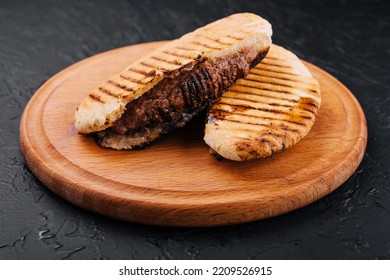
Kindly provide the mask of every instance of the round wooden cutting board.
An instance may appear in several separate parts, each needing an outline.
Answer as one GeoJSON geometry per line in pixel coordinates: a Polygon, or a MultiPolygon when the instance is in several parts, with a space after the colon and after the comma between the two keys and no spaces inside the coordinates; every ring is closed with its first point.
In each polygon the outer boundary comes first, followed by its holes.
{"type": "Polygon", "coordinates": [[[211,226],[240,223],[272,217],[308,205],[333,191],[351,176],[361,162],[365,149],[367,137],[366,121],[360,105],[347,88],[329,74],[309,63],[305,63],[320,84],[322,93],[322,105],[317,119],[310,133],[295,146],[270,158],[249,162],[219,161],[209,154],[209,148],[203,141],[204,118],[198,117],[185,127],[177,130],[144,150],[138,151],[120,151],[100,148],[92,138],[78,134],[73,124],[74,111],[84,96],[101,82],[127,67],[129,63],[165,42],[155,42],[126,47],[106,52],[84,60],[64,70],[45,83],[34,95],[26,108],[22,118],[20,132],[22,151],[29,167],[42,183],[63,198],[84,208],[119,219],[148,224],[178,226],[211,226]]]}

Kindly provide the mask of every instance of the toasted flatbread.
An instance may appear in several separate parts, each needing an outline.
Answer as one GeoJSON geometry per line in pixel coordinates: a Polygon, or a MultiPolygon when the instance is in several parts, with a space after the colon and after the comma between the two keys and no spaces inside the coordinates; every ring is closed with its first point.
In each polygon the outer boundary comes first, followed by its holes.
{"type": "MultiPolygon", "coordinates": [[[[97,132],[99,139],[98,143],[103,146],[119,149],[131,149],[142,146],[156,139],[162,134],[169,132],[172,129],[161,128],[153,126],[133,133],[118,133],[118,131],[106,130],[117,124],[126,110],[129,103],[133,102],[156,87],[166,79],[175,79],[191,71],[201,63],[206,61],[211,64],[221,58],[249,52],[254,54],[255,59],[249,63],[254,64],[265,56],[271,44],[272,29],[270,24],[262,18],[256,15],[248,13],[232,15],[207,25],[183,36],[178,39],[166,44],[131,64],[128,68],[104,82],[90,92],[77,108],[75,115],[75,125],[79,132],[86,134],[97,132]],[[149,135],[151,130],[153,135],[149,135]]],[[[179,119],[174,121],[182,125],[193,117],[194,113],[186,113],[179,119]]],[[[220,86],[220,93],[227,89],[220,86]]]]}
{"type": "Polygon", "coordinates": [[[241,79],[218,99],[213,102],[208,112],[208,119],[205,129],[204,141],[211,147],[212,151],[225,158],[236,161],[244,161],[267,157],[275,153],[286,149],[295,144],[309,132],[314,122],[321,103],[320,87],[309,71],[296,55],[280,46],[272,45],[266,57],[250,71],[246,78],[241,79]]]}

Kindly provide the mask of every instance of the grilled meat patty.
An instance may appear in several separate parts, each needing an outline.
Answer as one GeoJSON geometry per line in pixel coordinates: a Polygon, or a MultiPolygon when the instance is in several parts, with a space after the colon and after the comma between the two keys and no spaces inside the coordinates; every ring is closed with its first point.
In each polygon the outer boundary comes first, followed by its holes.
{"type": "Polygon", "coordinates": [[[251,64],[255,64],[264,57],[266,53],[258,55],[253,52],[247,51],[232,55],[228,57],[218,59],[213,63],[206,61],[200,63],[196,68],[191,71],[180,71],[171,78],[166,79],[143,96],[127,104],[125,112],[120,119],[116,121],[113,127],[109,128],[113,131],[120,134],[132,133],[137,132],[146,127],[151,127],[165,123],[171,123],[170,127],[165,128],[164,134],[177,127],[182,127],[196,114],[203,109],[212,100],[216,98],[229,88],[238,78],[242,78],[248,74],[251,64]]]}

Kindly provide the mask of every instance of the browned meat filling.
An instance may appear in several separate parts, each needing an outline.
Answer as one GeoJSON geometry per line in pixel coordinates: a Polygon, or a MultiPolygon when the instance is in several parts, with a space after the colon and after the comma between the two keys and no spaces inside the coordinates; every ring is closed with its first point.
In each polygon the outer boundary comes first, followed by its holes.
{"type": "Polygon", "coordinates": [[[239,53],[223,58],[219,58],[212,62],[206,61],[201,62],[192,70],[179,73],[179,77],[171,78],[166,78],[151,90],[143,95],[138,99],[131,102],[126,106],[126,110],[120,119],[116,121],[113,127],[109,128],[113,131],[120,134],[131,134],[145,128],[170,123],[169,127],[165,127],[164,130],[171,130],[175,127],[181,127],[186,123],[196,114],[210,103],[210,101],[218,97],[232,85],[238,78],[245,77],[248,73],[251,66],[257,64],[265,55],[265,53],[259,56],[253,52],[248,51],[239,53]]]}

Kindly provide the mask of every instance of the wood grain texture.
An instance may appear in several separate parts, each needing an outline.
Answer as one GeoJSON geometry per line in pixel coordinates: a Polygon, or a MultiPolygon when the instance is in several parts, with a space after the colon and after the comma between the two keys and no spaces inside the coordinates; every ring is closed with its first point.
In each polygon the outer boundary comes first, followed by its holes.
{"type": "Polygon", "coordinates": [[[74,110],[89,90],[113,74],[122,70],[132,61],[163,43],[155,42],[126,47],[103,53],[82,61],[64,70],[45,83],[35,94],[24,111],[20,129],[21,148],[29,167],[42,183],[63,198],[86,209],[119,219],[148,224],[176,226],[213,226],[246,222],[276,216],[310,204],[328,194],[339,186],[353,174],[363,157],[367,139],[366,121],[360,105],[346,87],[330,75],[309,63],[305,63],[320,84],[322,93],[322,105],[317,120],[309,134],[295,146],[270,158],[251,162],[218,161],[208,154],[209,148],[203,141],[203,120],[199,119],[165,137],[143,151],[119,151],[100,148],[92,138],[79,135],[73,124],[74,110]]]}

